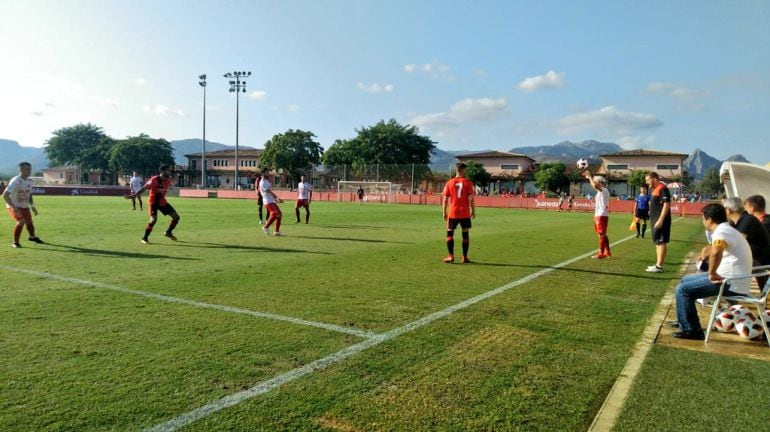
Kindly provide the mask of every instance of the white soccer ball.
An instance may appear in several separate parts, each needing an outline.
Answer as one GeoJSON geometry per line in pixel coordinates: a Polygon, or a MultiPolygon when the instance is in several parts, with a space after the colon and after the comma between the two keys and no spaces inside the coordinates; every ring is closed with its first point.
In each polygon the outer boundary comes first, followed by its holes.
{"type": "Polygon", "coordinates": [[[735,315],[729,310],[725,309],[717,314],[714,321],[714,329],[720,332],[729,333],[735,331],[735,324],[737,320],[735,315]]]}
{"type": "Polygon", "coordinates": [[[755,319],[755,317],[748,308],[742,305],[733,305],[726,310],[730,312],[734,315],[736,324],[738,320],[749,317],[747,318],[755,319]]]}
{"type": "Polygon", "coordinates": [[[760,323],[754,319],[748,318],[742,318],[735,323],[736,332],[742,337],[748,339],[752,339],[757,337],[763,334],[763,329],[760,323]]]}
{"type": "Polygon", "coordinates": [[[589,164],[588,160],[584,158],[580,158],[582,159],[577,160],[576,164],[578,168],[579,169],[584,170],[588,168],[589,164]]]}

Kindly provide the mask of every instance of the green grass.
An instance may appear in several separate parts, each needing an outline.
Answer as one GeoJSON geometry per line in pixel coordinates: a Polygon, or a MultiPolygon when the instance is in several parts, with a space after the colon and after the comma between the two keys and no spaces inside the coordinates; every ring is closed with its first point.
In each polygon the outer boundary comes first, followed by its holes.
{"type": "MultiPolygon", "coordinates": [[[[41,196],[37,200],[42,214],[35,219],[39,235],[49,244],[10,249],[11,218],[0,218],[0,233],[8,239],[0,250],[0,265],[203,302],[293,317],[378,333],[387,331],[597,248],[591,214],[479,208],[471,235],[471,265],[443,265],[445,231],[438,207],[314,202],[311,224],[294,224],[293,205],[283,204],[285,238],[265,237],[256,221],[254,201],[171,199],[182,217],[175,243],[161,236],[168,219],[162,216],[148,246],[139,243],[147,217],[119,198],[41,196]]],[[[675,273],[647,274],[642,271],[655,257],[650,240],[632,239],[614,247],[612,260],[584,259],[371,348],[261,396],[255,397],[185,427],[191,430],[586,430],[628,357],[660,298],[676,277],[675,273]]],[[[137,430],[155,425],[360,342],[360,337],[328,330],[164,301],[0,268],[0,395],[0,430],[137,430]]],[[[676,269],[703,233],[697,218],[675,223],[668,268],[676,269]]],[[[612,215],[609,236],[614,242],[630,235],[627,216],[612,215]]]]}

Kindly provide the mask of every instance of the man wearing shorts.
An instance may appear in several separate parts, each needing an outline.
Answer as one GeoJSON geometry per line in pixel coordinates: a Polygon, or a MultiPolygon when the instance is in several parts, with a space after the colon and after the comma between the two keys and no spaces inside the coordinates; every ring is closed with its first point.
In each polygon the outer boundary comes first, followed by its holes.
{"type": "Polygon", "coordinates": [[[636,220],[635,227],[636,225],[637,238],[641,237],[644,238],[647,230],[647,224],[650,218],[649,213],[649,206],[650,196],[648,193],[647,187],[643,185],[640,188],[640,192],[635,201],[633,214],[636,220]],[[640,221],[641,223],[641,232],[640,229],[640,221]]]}
{"type": "Polygon", "coordinates": [[[166,201],[166,194],[170,188],[172,170],[170,165],[165,164],[160,166],[158,175],[151,177],[149,181],[137,191],[127,196],[127,198],[133,198],[139,195],[145,190],[149,190],[149,211],[150,219],[145,229],[145,233],[141,240],[142,243],[149,244],[149,237],[157,221],[157,214],[159,210],[163,215],[170,216],[171,220],[164,236],[174,241],[178,240],[173,234],[173,230],[178,224],[180,217],[172,206],[166,201]]]}
{"type": "Polygon", "coordinates": [[[657,173],[651,172],[646,175],[645,180],[650,188],[650,218],[652,226],[652,238],[656,248],[656,264],[646,267],[645,272],[658,273],[663,272],[663,267],[667,251],[667,245],[670,241],[671,219],[670,209],[671,195],[666,185],[661,182],[657,173]]]}
{"type": "MultiPolygon", "coordinates": [[[[130,190],[132,194],[136,193],[140,189],[141,189],[144,184],[143,178],[134,171],[132,176],[129,181],[130,190]]],[[[139,194],[134,197],[136,198],[131,198],[132,206],[132,210],[136,210],[136,202],[138,199],[140,211],[143,209],[141,194],[139,194]]]]}
{"type": "Polygon", "coordinates": [[[456,164],[456,176],[448,181],[445,186],[442,194],[444,198],[442,208],[444,221],[447,221],[447,232],[446,243],[449,254],[443,261],[450,264],[454,262],[454,233],[458,223],[461,227],[462,231],[462,263],[471,263],[468,257],[469,243],[469,231],[471,228],[471,219],[475,218],[475,211],[474,190],[473,183],[465,177],[467,165],[461,161],[456,164]]]}
{"type": "Polygon", "coordinates": [[[270,235],[269,227],[275,222],[275,227],[274,236],[281,236],[280,228],[281,224],[282,214],[277,204],[278,203],[282,202],[272,190],[272,185],[269,179],[270,170],[266,168],[262,170],[262,178],[259,188],[269,215],[263,231],[266,235],[270,235]]]}
{"type": "Polygon", "coordinates": [[[607,180],[601,176],[592,176],[589,171],[585,171],[584,175],[588,180],[590,184],[597,192],[595,196],[595,206],[594,227],[599,240],[599,253],[591,257],[595,259],[603,259],[611,257],[610,244],[607,234],[610,193],[606,186],[607,180]]]}
{"type": "Polygon", "coordinates": [[[305,177],[301,175],[300,180],[298,187],[298,196],[295,207],[296,223],[300,223],[300,207],[304,207],[305,211],[305,224],[308,224],[310,215],[309,206],[312,199],[312,187],[309,183],[305,182],[305,177]]]}
{"type": "Polygon", "coordinates": [[[17,224],[14,225],[12,248],[20,248],[20,237],[25,224],[29,235],[28,240],[39,244],[45,243],[35,235],[35,228],[32,219],[32,213],[37,214],[37,210],[33,203],[32,193],[33,183],[29,178],[31,171],[31,164],[27,162],[22,162],[18,165],[20,174],[12,178],[2,195],[6,205],[7,211],[17,224]]]}

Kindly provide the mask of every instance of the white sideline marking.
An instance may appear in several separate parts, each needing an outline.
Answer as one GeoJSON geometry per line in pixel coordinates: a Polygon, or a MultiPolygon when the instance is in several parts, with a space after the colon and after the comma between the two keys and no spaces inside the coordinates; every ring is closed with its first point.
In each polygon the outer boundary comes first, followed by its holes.
{"type": "MultiPolygon", "coordinates": [[[[541,270],[525,277],[436,312],[410,323],[338,351],[327,356],[258,384],[246,390],[232,394],[181,415],[173,419],[150,428],[144,430],[144,432],[170,432],[204,418],[216,412],[272,390],[294,380],[337,363],[353,355],[448,316],[457,311],[504,292],[587,257],[597,252],[595,250],[541,270]]],[[[636,237],[630,236],[611,244],[613,246],[636,237]]]]}
{"type": "Polygon", "coordinates": [[[253,316],[255,317],[285,322],[324,329],[330,331],[349,334],[368,339],[374,337],[375,333],[361,330],[353,329],[335,325],[268,313],[255,311],[234,307],[207,303],[138,290],[68,277],[45,272],[35,271],[0,265],[0,269],[51,279],[115,291],[144,297],[167,302],[182,304],[203,308],[253,316]]]}

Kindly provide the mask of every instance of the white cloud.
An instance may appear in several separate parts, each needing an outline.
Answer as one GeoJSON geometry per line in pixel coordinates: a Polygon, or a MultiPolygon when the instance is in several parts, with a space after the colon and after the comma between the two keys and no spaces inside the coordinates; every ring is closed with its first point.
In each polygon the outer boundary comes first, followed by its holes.
{"type": "Polygon", "coordinates": [[[140,86],[149,86],[149,84],[147,80],[143,78],[135,78],[130,81],[133,83],[140,86]]]}
{"type": "Polygon", "coordinates": [[[369,93],[394,92],[395,86],[391,84],[380,85],[379,83],[373,83],[368,85],[361,82],[358,82],[356,86],[359,90],[369,93]]]}
{"type": "Polygon", "coordinates": [[[706,107],[705,102],[712,96],[711,92],[707,90],[694,89],[675,85],[670,83],[656,82],[652,82],[646,88],[646,92],[666,95],[673,99],[676,103],[678,109],[689,111],[703,111],[706,107]]]}
{"type": "Polygon", "coordinates": [[[473,71],[473,72],[476,76],[483,77],[484,77],[488,76],[488,72],[484,69],[478,68],[473,71]]]}
{"type": "Polygon", "coordinates": [[[653,148],[656,140],[656,137],[653,135],[636,135],[630,136],[626,135],[616,139],[617,144],[623,148],[627,150],[639,149],[646,148],[653,148]]]}
{"type": "Polygon", "coordinates": [[[618,135],[622,136],[629,135],[634,131],[654,128],[662,126],[662,121],[652,114],[625,112],[619,111],[615,106],[607,106],[598,110],[570,115],[564,117],[558,121],[558,127],[560,131],[565,134],[572,134],[583,131],[589,130],[612,135],[618,135]]]}
{"type": "Polygon", "coordinates": [[[446,80],[449,81],[453,81],[457,78],[453,75],[451,66],[434,61],[435,62],[427,63],[421,65],[413,64],[408,64],[403,67],[403,70],[407,73],[411,73],[420,72],[428,75],[433,78],[446,80]]]}
{"type": "Polygon", "coordinates": [[[300,105],[292,104],[287,107],[288,111],[293,112],[297,112],[301,110],[301,106],[300,105]]]}
{"type": "Polygon", "coordinates": [[[153,108],[149,105],[145,105],[142,110],[146,113],[153,113],[157,115],[166,117],[171,116],[184,117],[184,112],[180,109],[176,109],[160,104],[156,104],[153,108]]]}
{"type": "Polygon", "coordinates": [[[526,92],[532,92],[548,88],[562,88],[565,82],[565,73],[561,72],[557,72],[550,70],[542,75],[532,77],[528,77],[518,84],[518,88],[526,92]]]}
{"type": "Polygon", "coordinates": [[[257,90],[250,93],[249,92],[249,97],[254,100],[263,101],[267,99],[267,94],[265,91],[261,90],[257,90]]]}
{"type": "Polygon", "coordinates": [[[411,122],[421,128],[430,129],[452,127],[456,127],[466,123],[491,121],[500,116],[507,109],[507,101],[503,98],[494,99],[488,98],[481,98],[479,99],[465,99],[456,103],[446,112],[431,113],[414,117],[411,122]]]}

